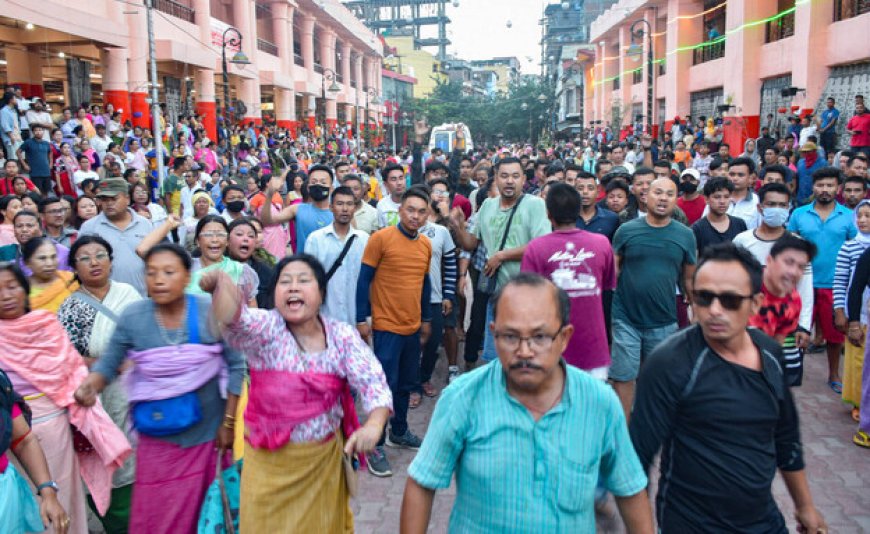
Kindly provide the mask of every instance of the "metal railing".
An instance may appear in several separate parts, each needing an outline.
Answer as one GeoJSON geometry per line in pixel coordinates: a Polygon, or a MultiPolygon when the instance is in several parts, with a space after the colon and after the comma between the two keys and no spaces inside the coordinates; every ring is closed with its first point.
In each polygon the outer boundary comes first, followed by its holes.
{"type": "Polygon", "coordinates": [[[695,65],[710,61],[724,57],[725,47],[725,43],[723,39],[722,41],[713,42],[702,46],[693,50],[693,65],[695,65]]]}
{"type": "Polygon", "coordinates": [[[839,21],[858,16],[863,14],[870,13],[870,0],[834,0],[834,21],[839,21]]]}
{"type": "Polygon", "coordinates": [[[257,49],[264,52],[274,56],[278,56],[278,49],[277,45],[271,42],[261,38],[257,38],[257,49]]]}
{"type": "Polygon", "coordinates": [[[313,70],[318,73],[321,74],[323,73],[323,66],[320,64],[315,62],[313,66],[313,70]]]}
{"type": "Polygon", "coordinates": [[[159,11],[194,24],[194,9],[182,3],[172,0],[153,0],[153,7],[159,11]]]}
{"type": "Polygon", "coordinates": [[[795,27],[795,16],[794,12],[792,12],[776,20],[772,21],[766,23],[765,36],[765,42],[768,43],[774,42],[794,35],[795,27]]]}
{"type": "Polygon", "coordinates": [[[297,53],[294,53],[294,63],[295,65],[304,66],[304,60],[302,55],[297,53]]]}

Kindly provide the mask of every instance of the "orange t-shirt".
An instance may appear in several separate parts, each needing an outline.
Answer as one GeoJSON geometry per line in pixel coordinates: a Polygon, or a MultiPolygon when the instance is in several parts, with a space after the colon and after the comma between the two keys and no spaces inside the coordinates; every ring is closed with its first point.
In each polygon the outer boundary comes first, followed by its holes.
{"type": "MultiPolygon", "coordinates": [[[[265,204],[265,195],[263,192],[259,192],[251,198],[249,202],[252,213],[257,213],[260,208],[265,204]]],[[[283,206],[283,200],[278,192],[273,193],[272,201],[272,205],[283,206]]]]}
{"type": "Polygon", "coordinates": [[[363,256],[362,263],[376,269],[370,290],[372,326],[374,330],[385,331],[401,335],[411,335],[420,329],[422,316],[421,301],[425,277],[428,273],[432,252],[431,242],[426,236],[418,234],[416,238],[410,240],[396,225],[375,232],[369,239],[363,256]]]}

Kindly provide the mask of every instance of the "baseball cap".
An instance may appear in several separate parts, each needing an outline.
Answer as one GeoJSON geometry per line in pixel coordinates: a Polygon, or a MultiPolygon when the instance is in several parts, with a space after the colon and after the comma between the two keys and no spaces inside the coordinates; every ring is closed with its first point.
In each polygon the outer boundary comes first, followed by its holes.
{"type": "Polygon", "coordinates": [[[805,143],[800,147],[800,152],[813,152],[817,151],[817,146],[814,142],[809,141],[805,143]]]}
{"type": "Polygon", "coordinates": [[[128,194],[129,186],[125,180],[121,178],[108,178],[110,179],[105,179],[99,182],[97,197],[114,197],[120,194],[128,194]]]}
{"type": "Polygon", "coordinates": [[[700,181],[701,176],[699,171],[697,169],[693,168],[688,168],[684,170],[683,170],[681,174],[680,173],[680,178],[682,178],[687,175],[689,175],[696,181],[700,181]]]}

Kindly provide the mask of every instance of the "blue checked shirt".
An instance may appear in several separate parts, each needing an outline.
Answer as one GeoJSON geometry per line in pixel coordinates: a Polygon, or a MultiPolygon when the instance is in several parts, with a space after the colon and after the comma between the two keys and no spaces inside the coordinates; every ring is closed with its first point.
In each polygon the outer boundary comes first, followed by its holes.
{"type": "Polygon", "coordinates": [[[501,364],[497,360],[483,368],[461,376],[446,389],[437,404],[425,439],[409,470],[409,475],[421,486],[432,489],[447,489],[455,472],[457,493],[449,525],[449,532],[491,533],[595,532],[594,502],[595,490],[599,477],[603,486],[617,496],[633,496],[646,488],[647,479],[632,445],[620,403],[610,387],[576,368],[566,365],[567,378],[561,402],[536,422],[526,408],[508,394],[501,364]]]}

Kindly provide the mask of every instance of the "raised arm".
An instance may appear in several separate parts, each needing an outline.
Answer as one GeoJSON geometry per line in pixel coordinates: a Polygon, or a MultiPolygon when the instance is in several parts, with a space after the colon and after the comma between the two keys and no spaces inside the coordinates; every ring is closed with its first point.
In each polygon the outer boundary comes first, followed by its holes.
{"type": "Polygon", "coordinates": [[[180,226],[181,222],[181,218],[176,214],[169,214],[163,223],[155,228],[145,236],[136,248],[136,252],[140,257],[144,257],[151,248],[165,240],[169,234],[180,226]]]}
{"type": "Polygon", "coordinates": [[[298,204],[285,207],[276,214],[272,215],[271,204],[271,200],[276,192],[279,191],[285,180],[285,176],[273,175],[268,182],[264,193],[265,197],[265,201],[260,213],[261,218],[264,226],[271,226],[281,224],[289,221],[295,218],[298,208],[298,204]]]}
{"type": "Polygon", "coordinates": [[[463,249],[469,252],[473,252],[479,244],[478,238],[466,230],[465,219],[464,215],[459,208],[452,209],[448,220],[448,227],[452,230],[458,245],[463,249]]]}

